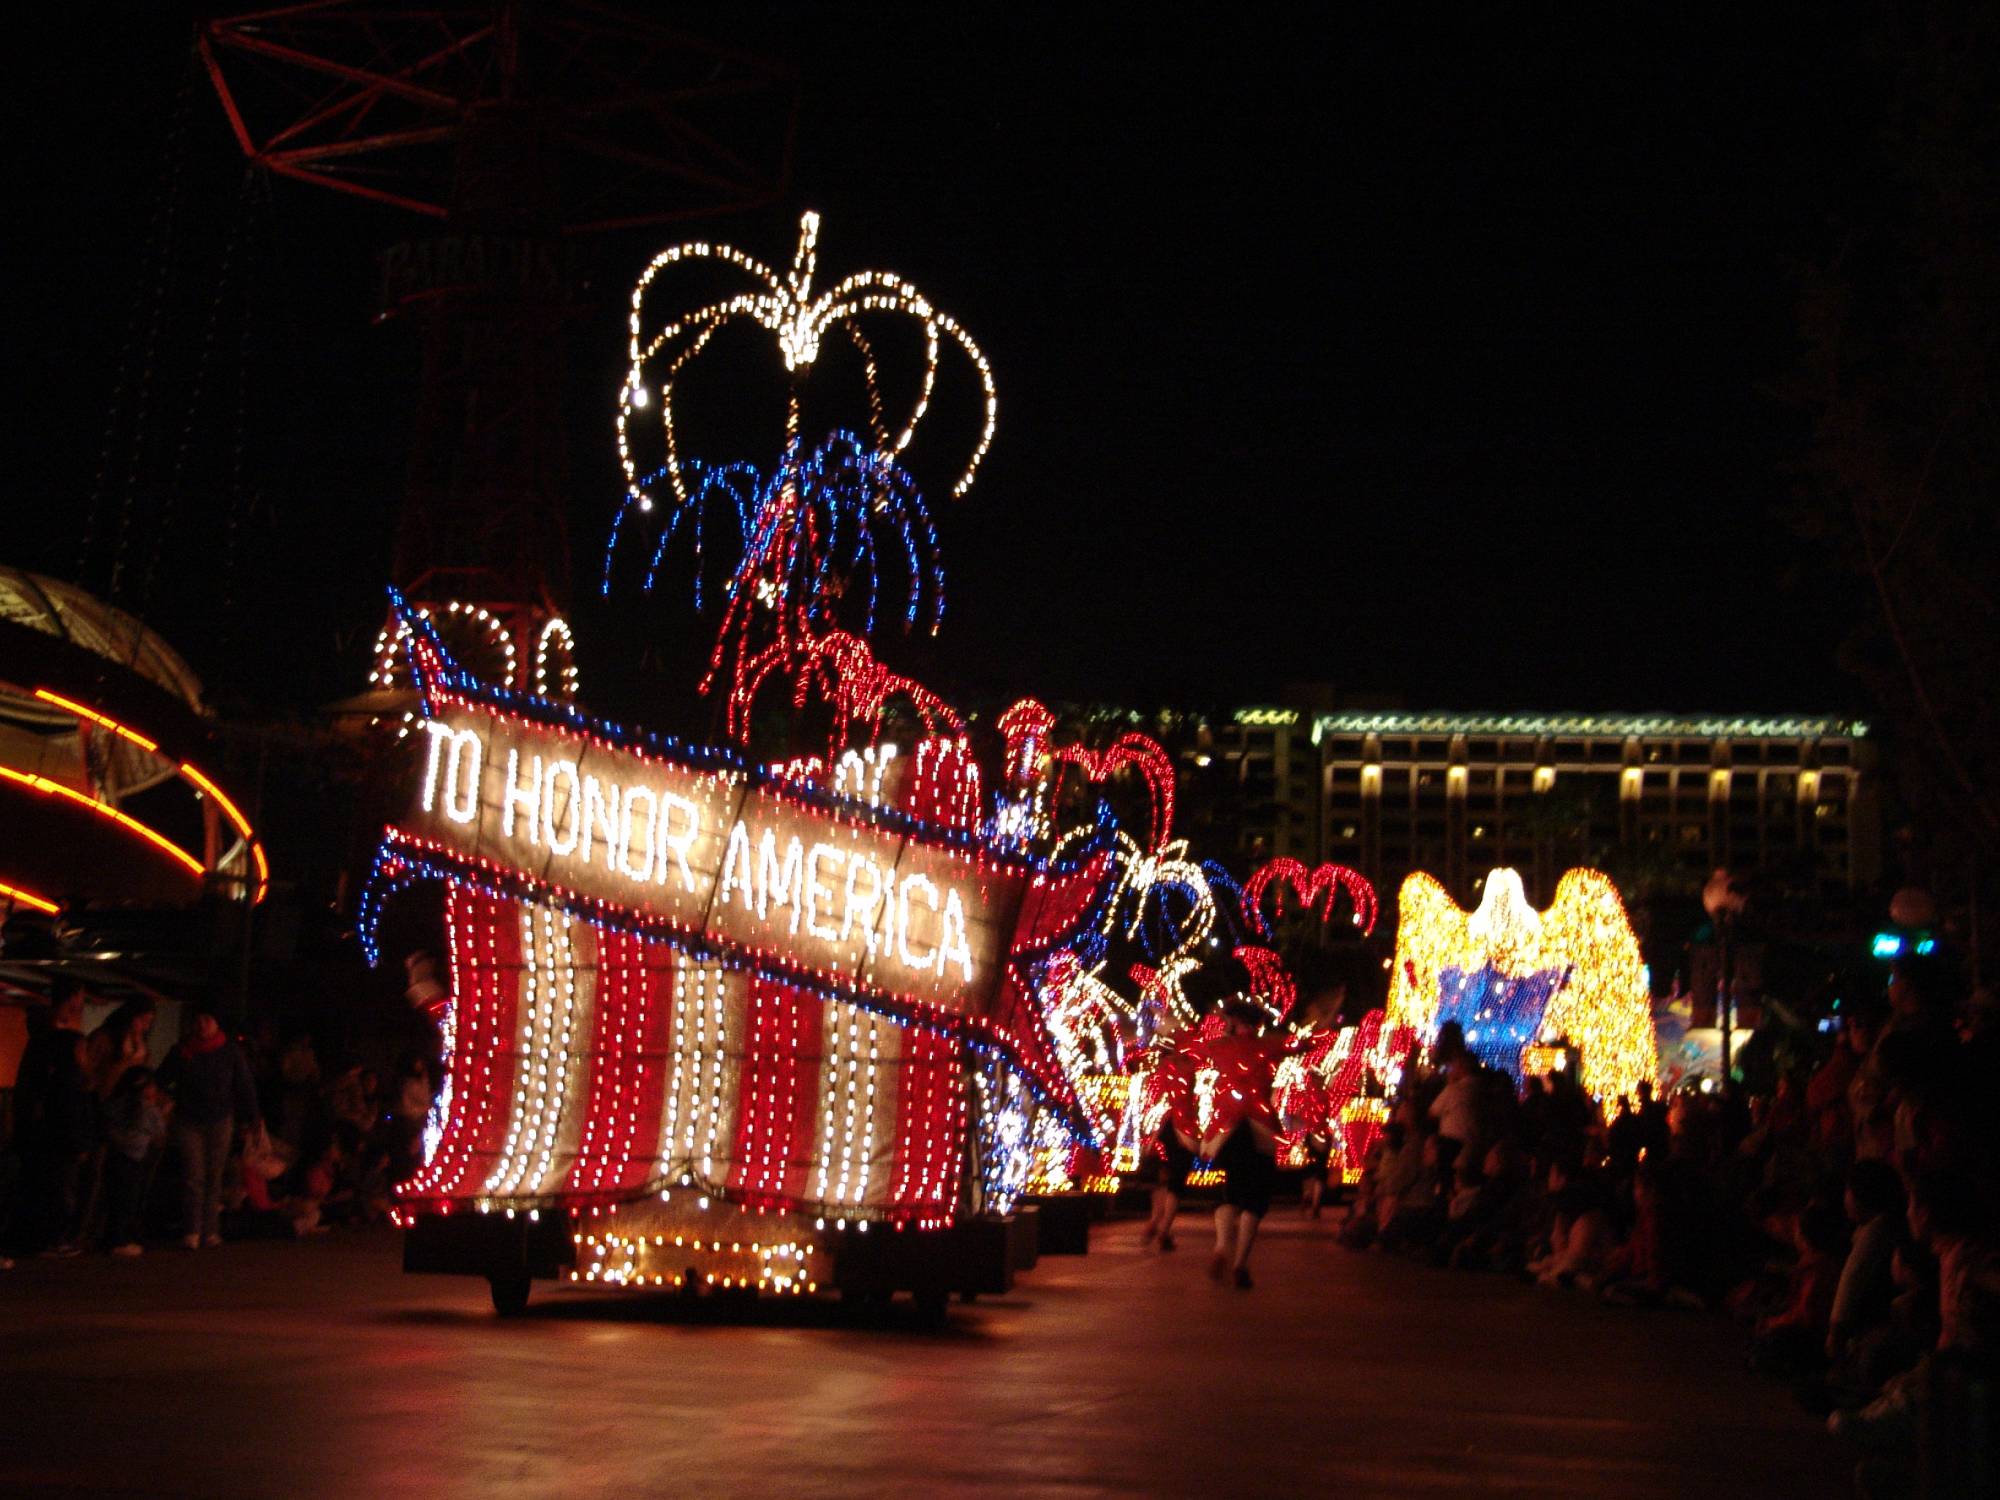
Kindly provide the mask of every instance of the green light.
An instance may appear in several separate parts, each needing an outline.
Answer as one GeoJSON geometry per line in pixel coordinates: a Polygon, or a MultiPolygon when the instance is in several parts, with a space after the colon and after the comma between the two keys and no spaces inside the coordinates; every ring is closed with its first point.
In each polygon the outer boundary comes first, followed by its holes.
{"type": "Polygon", "coordinates": [[[1326,732],[1413,734],[1461,733],[1515,735],[1762,738],[1865,738],[1869,732],[1866,722],[1825,717],[1744,717],[1608,714],[1462,713],[1438,712],[1430,713],[1344,713],[1319,716],[1317,725],[1326,732]]]}

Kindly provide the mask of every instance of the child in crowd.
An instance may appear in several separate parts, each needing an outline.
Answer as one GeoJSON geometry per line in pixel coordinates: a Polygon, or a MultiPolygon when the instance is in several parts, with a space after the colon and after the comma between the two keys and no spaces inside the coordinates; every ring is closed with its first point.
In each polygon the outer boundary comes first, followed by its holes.
{"type": "Polygon", "coordinates": [[[106,1243],[114,1256],[129,1258],[141,1255],[140,1231],[145,1199],[159,1156],[172,1104],[149,1066],[138,1064],[122,1068],[105,1107],[105,1142],[104,1186],[106,1206],[106,1243]]]}
{"type": "Polygon", "coordinates": [[[1527,1264],[1526,1271],[1543,1286],[1594,1286],[1600,1278],[1616,1238],[1594,1181],[1581,1169],[1572,1169],[1561,1160],[1551,1163],[1547,1178],[1552,1215],[1545,1252],[1527,1264]]]}
{"type": "Polygon", "coordinates": [[[1806,1372],[1822,1357],[1830,1326],[1835,1294],[1845,1256],[1845,1229],[1841,1214],[1829,1203],[1815,1200],[1797,1214],[1793,1228],[1793,1244],[1796,1256],[1781,1306],[1757,1321],[1751,1355],[1753,1365],[1770,1373],[1793,1375],[1806,1372]]]}
{"type": "Polygon", "coordinates": [[[1385,1124],[1365,1155],[1355,1195],[1337,1235],[1339,1243],[1350,1249],[1365,1249],[1372,1243],[1380,1217],[1380,1208],[1384,1195],[1383,1185],[1387,1176],[1394,1172],[1405,1140],[1405,1126],[1400,1120],[1392,1119],[1385,1124]]]}

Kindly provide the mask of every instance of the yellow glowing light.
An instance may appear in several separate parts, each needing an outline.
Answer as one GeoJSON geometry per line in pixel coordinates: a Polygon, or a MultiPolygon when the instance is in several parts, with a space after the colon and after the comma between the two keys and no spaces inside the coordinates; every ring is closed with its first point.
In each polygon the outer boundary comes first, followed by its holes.
{"type": "Polygon", "coordinates": [[[25,906],[34,910],[53,915],[60,911],[56,903],[16,886],[0,883],[0,900],[25,906]]]}
{"type": "MultiPolygon", "coordinates": [[[[176,762],[178,773],[215,801],[247,847],[258,871],[252,903],[263,901],[268,887],[269,863],[247,820],[220,788],[189,762],[176,762]]],[[[151,754],[159,754],[159,743],[124,724],[81,703],[44,688],[36,688],[34,696],[118,736],[151,754]]],[[[116,821],[126,824],[185,859],[190,858],[175,846],[105,803],[85,798],[116,821]]],[[[54,783],[50,785],[65,795],[76,795],[54,783]]]]}
{"type": "Polygon", "coordinates": [[[1566,1039],[1581,1050],[1580,1078],[1586,1090],[1599,1097],[1622,1096],[1656,1075],[1657,1059],[1650,998],[1639,947],[1614,884],[1598,870],[1572,869],[1560,879],[1552,906],[1538,913],[1527,901],[1517,872],[1497,868],[1486,878],[1481,905],[1472,913],[1463,912],[1435,879],[1419,872],[1408,877],[1400,890],[1397,947],[1387,1011],[1388,1024],[1412,1026],[1429,1035],[1435,1030],[1441,983],[1448,968],[1470,973],[1490,964],[1508,980],[1550,971],[1562,977],[1548,1002],[1540,1025],[1543,1039],[1566,1039]]]}
{"type": "Polygon", "coordinates": [[[180,773],[214,800],[251,852],[258,874],[254,901],[261,902],[267,890],[269,877],[268,861],[260,842],[256,840],[251,825],[241,812],[219,787],[190,763],[181,762],[180,773]]]}
{"type": "Polygon", "coordinates": [[[138,835],[178,861],[199,879],[205,872],[201,862],[156,831],[109,804],[43,777],[0,766],[0,778],[75,804],[138,835]]]}
{"type": "Polygon", "coordinates": [[[128,727],[86,706],[43,688],[36,688],[34,696],[61,708],[114,733],[149,752],[158,752],[158,744],[128,727]]]}

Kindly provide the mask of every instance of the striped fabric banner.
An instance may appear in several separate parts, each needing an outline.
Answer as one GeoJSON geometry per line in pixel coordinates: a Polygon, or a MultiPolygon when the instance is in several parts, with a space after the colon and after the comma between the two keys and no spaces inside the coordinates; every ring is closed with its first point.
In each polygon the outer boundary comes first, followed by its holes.
{"type": "Polygon", "coordinates": [[[498,898],[455,880],[446,887],[455,994],[439,1140],[426,1165],[398,1191],[407,1208],[435,1211],[453,1207],[530,1208],[612,1204],[684,1185],[744,1204],[843,1217],[938,1220],[951,1218],[960,1179],[965,1102],[960,1043],[950,1036],[693,955],[670,944],[595,927],[548,904],[498,898]]]}

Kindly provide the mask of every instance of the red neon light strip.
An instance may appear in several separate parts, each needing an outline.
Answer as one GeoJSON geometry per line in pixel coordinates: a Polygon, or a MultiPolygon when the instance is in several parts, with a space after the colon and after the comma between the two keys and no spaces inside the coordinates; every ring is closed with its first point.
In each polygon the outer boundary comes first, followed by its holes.
{"type": "Polygon", "coordinates": [[[269,867],[267,858],[248,821],[237,807],[215,783],[189,763],[181,762],[180,772],[218,803],[225,816],[248,846],[258,871],[258,883],[252,904],[263,900],[269,884],[269,867]]]}
{"type": "MultiPolygon", "coordinates": [[[[270,884],[268,859],[249,822],[229,797],[209,778],[189,762],[178,762],[178,772],[215,800],[242,840],[248,845],[258,873],[258,881],[252,904],[261,903],[270,884]]],[[[36,688],[34,696],[74,714],[115,734],[151,753],[159,753],[159,744],[126,725],[83,704],[43,688],[36,688]]]]}
{"type": "Polygon", "coordinates": [[[199,879],[206,873],[201,862],[151,828],[108,804],[41,776],[21,772],[0,766],[0,777],[39,792],[68,800],[141,836],[183,864],[199,879]]]}
{"type": "Polygon", "coordinates": [[[59,913],[59,906],[55,903],[21,888],[0,882],[0,899],[11,901],[51,915],[59,913]]]}
{"type": "Polygon", "coordinates": [[[159,748],[157,743],[134,730],[82,704],[42,688],[36,688],[34,696],[59,707],[112,732],[151,752],[157,752],[159,748]]]}

